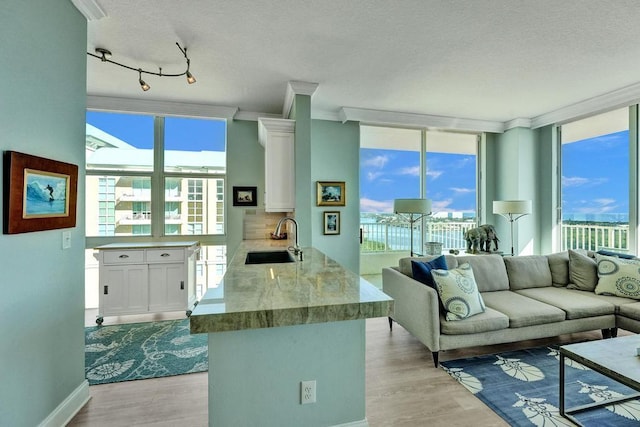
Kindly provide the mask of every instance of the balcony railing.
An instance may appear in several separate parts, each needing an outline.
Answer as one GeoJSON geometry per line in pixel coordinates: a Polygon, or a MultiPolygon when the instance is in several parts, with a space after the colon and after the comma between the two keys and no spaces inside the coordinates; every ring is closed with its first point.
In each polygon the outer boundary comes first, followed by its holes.
{"type": "MultiPolygon", "coordinates": [[[[583,249],[595,251],[604,248],[622,252],[628,252],[628,236],[629,228],[628,224],[603,225],[599,224],[577,224],[563,223],[562,228],[562,250],[573,249],[583,249]]],[[[362,253],[377,252],[409,251],[410,247],[409,222],[399,222],[387,223],[381,222],[379,223],[360,223],[364,239],[360,249],[362,253]]],[[[467,221],[463,222],[447,221],[439,222],[431,221],[425,223],[426,229],[424,240],[420,234],[419,226],[414,226],[414,251],[421,252],[425,242],[433,241],[443,243],[443,250],[456,249],[466,249],[466,243],[463,236],[467,230],[476,227],[475,223],[467,221]]]]}

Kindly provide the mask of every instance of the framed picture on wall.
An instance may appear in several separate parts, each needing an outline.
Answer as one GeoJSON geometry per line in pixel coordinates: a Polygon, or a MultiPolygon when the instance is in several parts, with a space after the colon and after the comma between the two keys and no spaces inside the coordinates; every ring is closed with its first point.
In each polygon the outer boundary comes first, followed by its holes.
{"type": "Polygon", "coordinates": [[[233,206],[257,206],[257,187],[239,187],[233,186],[233,206]]]}
{"type": "Polygon", "coordinates": [[[324,235],[336,235],[340,234],[340,212],[332,212],[327,211],[323,212],[324,222],[324,235]]]}
{"type": "Polygon", "coordinates": [[[3,230],[5,234],[13,234],[63,228],[76,227],[76,217],[78,166],[49,159],[12,151],[4,151],[4,217],[3,230]]]}
{"type": "Polygon", "coordinates": [[[346,193],[345,182],[341,182],[333,181],[333,182],[317,181],[317,206],[346,206],[346,193]]]}

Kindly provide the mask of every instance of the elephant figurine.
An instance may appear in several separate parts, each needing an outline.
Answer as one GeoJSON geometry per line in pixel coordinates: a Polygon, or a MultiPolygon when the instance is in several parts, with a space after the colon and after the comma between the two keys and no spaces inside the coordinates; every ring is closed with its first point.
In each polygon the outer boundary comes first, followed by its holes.
{"type": "Polygon", "coordinates": [[[496,252],[498,249],[498,238],[494,226],[490,224],[485,224],[475,228],[467,230],[464,234],[464,238],[467,244],[467,252],[475,254],[482,251],[487,252],[491,252],[491,243],[493,242],[496,252]]]}

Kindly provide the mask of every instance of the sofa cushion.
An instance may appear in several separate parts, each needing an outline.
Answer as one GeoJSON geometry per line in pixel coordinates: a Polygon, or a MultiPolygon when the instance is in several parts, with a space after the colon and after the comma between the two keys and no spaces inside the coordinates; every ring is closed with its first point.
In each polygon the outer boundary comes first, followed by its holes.
{"type": "Polygon", "coordinates": [[[566,312],[566,319],[570,320],[612,314],[616,313],[616,306],[613,304],[597,297],[595,294],[583,291],[552,287],[544,288],[532,288],[515,291],[520,294],[556,307],[566,312]]]}
{"type": "Polygon", "coordinates": [[[481,333],[506,329],[509,327],[509,318],[504,314],[487,307],[484,312],[463,320],[452,322],[446,322],[444,316],[440,316],[441,333],[445,335],[460,335],[481,333]]]}
{"type": "Polygon", "coordinates": [[[486,306],[491,308],[504,314],[509,318],[509,327],[514,328],[564,321],[566,316],[564,311],[556,307],[525,296],[512,291],[496,291],[481,293],[486,306]]]}
{"type": "Polygon", "coordinates": [[[552,279],[552,285],[558,287],[566,287],[569,283],[569,256],[568,251],[564,251],[558,253],[550,254],[546,256],[547,258],[552,279]]]}
{"type": "Polygon", "coordinates": [[[573,250],[569,250],[569,268],[570,282],[566,288],[588,291],[594,291],[598,281],[595,259],[573,250]]]}
{"type": "Polygon", "coordinates": [[[617,252],[600,249],[595,253],[597,254],[616,257],[624,259],[638,259],[635,255],[626,253],[617,252]]]}
{"type": "Polygon", "coordinates": [[[472,316],[476,314],[484,312],[485,306],[476,284],[474,277],[473,271],[467,262],[454,269],[448,270],[435,269],[431,271],[441,301],[446,312],[446,320],[452,321],[464,319],[472,316]]]}
{"type": "Polygon", "coordinates": [[[619,315],[620,315],[636,320],[640,321],[640,302],[634,302],[636,303],[620,305],[619,310],[619,315]]]}
{"type": "Polygon", "coordinates": [[[467,263],[471,265],[478,288],[480,292],[504,290],[509,290],[509,279],[502,256],[497,254],[490,255],[479,255],[475,256],[471,255],[457,257],[458,264],[467,263]]]}
{"type": "Polygon", "coordinates": [[[430,261],[411,261],[413,279],[418,281],[435,289],[435,283],[431,274],[431,270],[436,269],[441,269],[446,270],[448,269],[446,261],[444,255],[441,255],[430,261]]]}
{"type": "MultiPolygon", "coordinates": [[[[440,256],[441,255],[433,255],[435,256],[413,257],[406,257],[402,258],[398,261],[399,271],[405,275],[413,278],[412,271],[412,261],[416,261],[427,262],[431,261],[440,256]]],[[[447,263],[447,269],[452,269],[458,266],[457,258],[454,255],[445,255],[445,259],[447,263]]]]}
{"type": "Polygon", "coordinates": [[[547,257],[539,255],[531,255],[527,256],[505,257],[504,261],[508,276],[510,289],[514,290],[538,287],[547,287],[552,285],[552,278],[547,257]]]}
{"type": "Polygon", "coordinates": [[[636,299],[640,299],[640,261],[596,254],[598,281],[595,291],[596,294],[612,295],[636,299]]]}

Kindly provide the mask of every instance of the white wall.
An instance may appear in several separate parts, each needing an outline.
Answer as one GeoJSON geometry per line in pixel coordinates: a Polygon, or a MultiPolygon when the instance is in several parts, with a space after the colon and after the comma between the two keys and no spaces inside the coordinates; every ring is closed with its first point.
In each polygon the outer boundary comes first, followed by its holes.
{"type": "Polygon", "coordinates": [[[80,170],[78,194],[77,226],[71,229],[72,248],[62,251],[62,230],[46,231],[0,236],[0,284],[2,296],[0,302],[0,426],[36,426],[51,415],[65,399],[84,383],[84,150],[86,87],[86,21],[69,1],[31,0],[4,0],[0,9],[0,138],[2,151],[12,150],[78,165],[80,170]]]}

